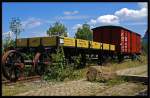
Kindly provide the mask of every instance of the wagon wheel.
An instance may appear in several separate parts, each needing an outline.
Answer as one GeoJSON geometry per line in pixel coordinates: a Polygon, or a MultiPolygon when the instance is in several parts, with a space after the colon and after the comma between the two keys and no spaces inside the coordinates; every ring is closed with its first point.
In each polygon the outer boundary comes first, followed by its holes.
{"type": "Polygon", "coordinates": [[[20,78],[23,71],[24,65],[24,60],[21,54],[15,50],[9,50],[11,51],[7,51],[2,58],[2,72],[5,78],[11,81],[15,81],[18,80],[19,76],[20,78]]]}
{"type": "Polygon", "coordinates": [[[51,65],[52,64],[52,60],[51,56],[49,56],[47,52],[41,52],[43,53],[37,52],[35,56],[34,61],[35,72],[39,75],[41,76],[47,71],[48,65],[51,65]]]}

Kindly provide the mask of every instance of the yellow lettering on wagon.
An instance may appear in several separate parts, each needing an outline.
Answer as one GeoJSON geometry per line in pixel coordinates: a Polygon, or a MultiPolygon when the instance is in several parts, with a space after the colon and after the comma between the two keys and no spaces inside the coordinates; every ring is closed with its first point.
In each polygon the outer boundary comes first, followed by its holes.
{"type": "Polygon", "coordinates": [[[63,46],[68,46],[75,47],[75,39],[73,38],[64,37],[64,42],[63,46]]]}
{"type": "Polygon", "coordinates": [[[109,50],[109,46],[110,44],[103,43],[103,50],[109,50]]]}
{"type": "Polygon", "coordinates": [[[89,44],[87,40],[77,39],[77,47],[86,48],[88,48],[89,44]]]}
{"type": "Polygon", "coordinates": [[[115,51],[115,45],[110,45],[110,49],[111,51],[115,51]]]}

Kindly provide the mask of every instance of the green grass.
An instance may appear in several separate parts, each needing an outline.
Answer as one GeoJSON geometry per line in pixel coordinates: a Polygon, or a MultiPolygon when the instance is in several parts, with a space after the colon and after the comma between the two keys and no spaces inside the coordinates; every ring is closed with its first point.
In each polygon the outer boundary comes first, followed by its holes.
{"type": "Polygon", "coordinates": [[[147,65],[147,57],[142,55],[140,57],[142,61],[143,62],[136,61],[138,60],[133,61],[130,59],[125,59],[122,63],[112,62],[106,64],[106,66],[107,66],[111,67],[114,71],[123,69],[128,68],[135,67],[143,65],[147,65]]]}
{"type": "Polygon", "coordinates": [[[71,80],[77,80],[78,79],[85,78],[87,70],[87,67],[85,68],[74,70],[73,74],[69,77],[71,80]]]}
{"type": "Polygon", "coordinates": [[[33,87],[31,86],[27,86],[20,84],[15,84],[17,85],[10,86],[2,85],[2,96],[13,96],[17,94],[25,92],[31,89],[33,89],[33,87]]]}
{"type": "MultiPolygon", "coordinates": [[[[36,89],[40,88],[39,87],[32,84],[33,85],[28,85],[28,86],[21,84],[16,84],[18,85],[8,86],[2,85],[2,95],[5,96],[11,96],[21,93],[31,90],[36,89]]],[[[142,55],[141,54],[141,58],[143,62],[142,63],[138,61],[131,61],[130,59],[118,64],[119,63],[114,62],[110,62],[105,65],[113,69],[113,71],[114,71],[127,68],[136,67],[142,65],[146,65],[147,63],[147,57],[142,55]]],[[[73,73],[74,74],[72,74],[65,79],[64,81],[77,80],[84,78],[86,78],[86,73],[89,65],[90,66],[94,65],[92,64],[86,64],[88,65],[87,67],[79,69],[74,70],[73,73]]],[[[111,86],[125,82],[126,82],[126,79],[121,78],[117,78],[115,79],[111,79],[113,80],[106,81],[106,84],[111,86]]]]}
{"type": "MultiPolygon", "coordinates": [[[[115,71],[128,68],[135,67],[143,65],[147,65],[147,57],[145,55],[141,55],[140,57],[142,61],[142,63],[138,61],[137,60],[133,61],[130,59],[125,59],[122,63],[114,62],[105,63],[107,64],[103,66],[108,66],[106,67],[112,69],[112,71],[115,71]]],[[[79,79],[84,78],[86,77],[86,73],[88,69],[89,66],[97,65],[95,64],[87,64],[87,66],[85,68],[79,69],[74,70],[73,74],[71,75],[66,79],[64,80],[75,80],[79,79]]],[[[115,80],[111,80],[110,82],[115,82],[115,80]]],[[[119,81],[119,79],[117,78],[118,83],[119,81]]]]}
{"type": "Polygon", "coordinates": [[[116,78],[106,81],[106,85],[110,86],[119,85],[119,84],[127,82],[127,80],[125,78],[121,77],[116,77],[116,78]]]}

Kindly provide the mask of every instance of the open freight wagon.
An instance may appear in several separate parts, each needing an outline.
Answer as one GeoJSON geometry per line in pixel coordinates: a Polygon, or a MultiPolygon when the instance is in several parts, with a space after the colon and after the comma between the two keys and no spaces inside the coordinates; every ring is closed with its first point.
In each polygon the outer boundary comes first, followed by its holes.
{"type": "Polygon", "coordinates": [[[116,46],[112,44],[104,43],[102,43],[91,41],[79,39],[64,37],[57,36],[54,36],[50,37],[41,37],[25,38],[17,39],[16,45],[18,46],[14,49],[8,51],[3,55],[2,60],[2,70],[4,77],[9,80],[14,81],[18,80],[22,75],[23,74],[25,65],[31,65],[31,72],[34,72],[39,75],[43,75],[46,70],[48,65],[52,64],[53,62],[51,55],[52,53],[56,53],[56,49],[57,49],[60,47],[62,47],[64,51],[65,59],[69,60],[69,62],[74,62],[72,58],[75,56],[77,56],[81,55],[80,64],[80,66],[82,66],[86,65],[86,59],[87,55],[94,55],[98,56],[98,62],[100,65],[103,61],[102,60],[102,55],[106,55],[109,56],[113,55],[116,46]],[[23,55],[25,54],[29,54],[32,53],[33,55],[34,56],[30,59],[25,59],[23,55]]]}

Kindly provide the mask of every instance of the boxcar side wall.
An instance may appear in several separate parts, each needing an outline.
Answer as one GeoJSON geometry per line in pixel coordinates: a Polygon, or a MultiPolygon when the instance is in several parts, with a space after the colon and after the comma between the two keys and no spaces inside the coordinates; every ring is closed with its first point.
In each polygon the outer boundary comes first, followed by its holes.
{"type": "Polygon", "coordinates": [[[107,43],[112,44],[116,46],[115,50],[117,51],[115,52],[120,52],[121,47],[120,46],[120,29],[115,29],[117,28],[112,29],[102,28],[101,29],[93,30],[93,41],[104,43],[107,43]]]}
{"type": "MultiPolygon", "coordinates": [[[[120,46],[121,44],[120,48],[120,52],[124,54],[139,54],[141,50],[141,36],[139,34],[132,32],[131,32],[127,30],[121,29],[120,38],[121,41],[120,41],[120,46]]],[[[119,44],[116,44],[118,47],[119,45],[119,44]]],[[[119,46],[118,48],[119,51],[119,46]]]]}
{"type": "Polygon", "coordinates": [[[112,38],[111,42],[115,44],[116,46],[116,52],[120,52],[121,50],[121,44],[120,46],[121,42],[121,38],[120,33],[121,35],[121,30],[116,28],[115,28],[111,30],[112,34],[112,38]]]}
{"type": "Polygon", "coordinates": [[[93,41],[98,42],[102,42],[102,39],[100,34],[102,34],[98,32],[102,32],[98,30],[94,30],[93,33],[93,41]]]}
{"type": "Polygon", "coordinates": [[[132,44],[131,48],[132,46],[131,51],[132,54],[136,52],[136,37],[134,33],[131,33],[131,42],[132,43],[131,46],[132,44]]]}
{"type": "Polygon", "coordinates": [[[131,32],[130,32],[126,30],[123,30],[122,28],[121,33],[121,52],[125,54],[130,54],[130,52],[131,48],[130,50],[131,45],[130,47],[131,43],[130,45],[131,41],[130,43],[131,39],[130,41],[131,32]]]}
{"type": "Polygon", "coordinates": [[[127,31],[128,33],[127,34],[128,36],[127,39],[128,37],[127,41],[128,39],[127,51],[129,54],[131,51],[131,32],[127,31]]]}
{"type": "Polygon", "coordinates": [[[129,54],[139,54],[141,50],[141,36],[138,34],[124,28],[115,26],[107,26],[105,27],[101,27],[93,29],[93,41],[99,42],[112,44],[116,45],[116,50],[114,50],[118,53],[129,54]]]}
{"type": "Polygon", "coordinates": [[[136,54],[140,54],[141,52],[141,36],[137,34],[136,35],[136,43],[137,49],[136,50],[136,54]]]}

